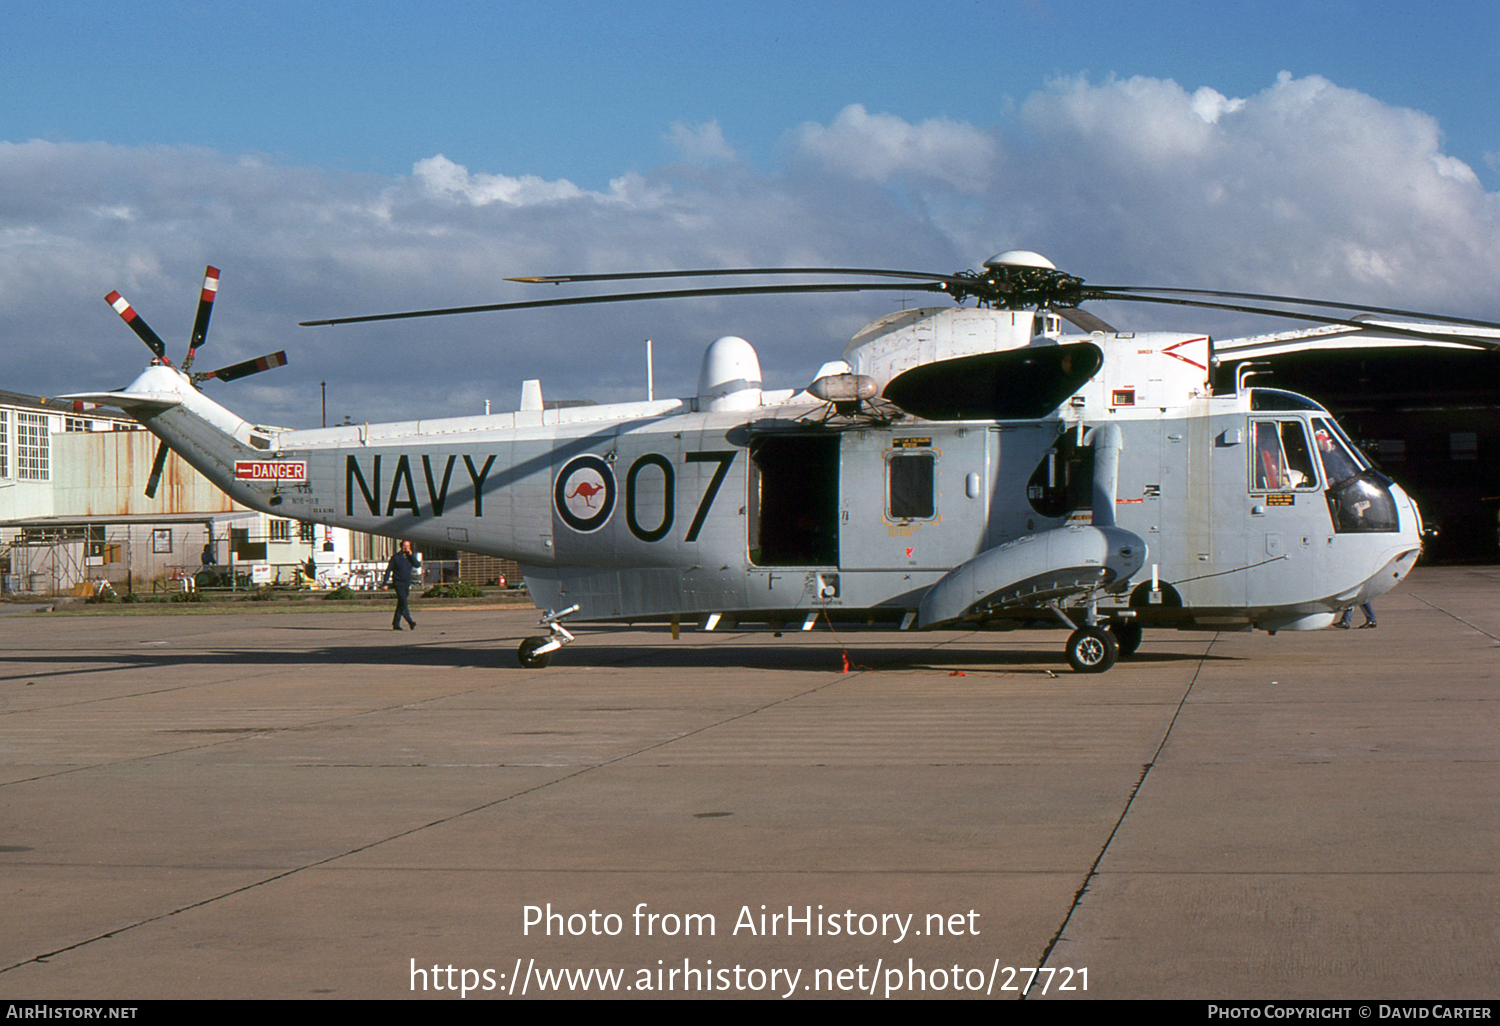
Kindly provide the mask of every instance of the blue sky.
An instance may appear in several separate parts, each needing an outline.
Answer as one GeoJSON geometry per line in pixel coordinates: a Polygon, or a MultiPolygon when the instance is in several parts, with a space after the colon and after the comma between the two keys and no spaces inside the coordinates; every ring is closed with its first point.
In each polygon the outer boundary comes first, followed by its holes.
{"type": "Polygon", "coordinates": [[[828,118],[850,103],[916,120],[940,115],[980,125],[1004,121],[1012,104],[1056,76],[1150,76],[1239,96],[1262,88],[1282,70],[1311,74],[1438,118],[1451,152],[1489,176],[1483,153],[1500,151],[1500,123],[1492,116],[1500,84],[1500,7],[1481,3],[1304,2],[1239,3],[930,0],[926,2],[538,2],[534,3],[14,2],[4,4],[0,75],[7,101],[0,113],[0,138],[206,146],[229,153],[261,152],[292,163],[399,174],[433,152],[491,171],[563,177],[593,188],[628,170],[643,171],[671,157],[660,138],[672,122],[718,121],[734,146],[761,167],[773,166],[787,126],[828,118]]]}
{"type": "MultiPolygon", "coordinates": [[[[709,264],[846,262],[953,269],[1015,244],[1042,250],[1089,279],[1267,289],[1495,316],[1500,125],[1496,120],[1500,14],[1483,4],[974,2],[758,3],[5,3],[0,10],[0,296],[18,351],[5,387],[43,392],[121,384],[141,357],[97,297],[118,286],[168,339],[186,331],[195,279],[209,260],[226,269],[213,340],[227,361],[286,345],[292,365],[237,388],[232,402],[296,423],[317,380],[338,381],[349,412],[466,412],[487,396],[506,406],[521,377],[539,374],[566,394],[628,395],[641,337],[655,335],[667,385],[690,391],[701,346],[718,333],[750,336],[775,384],[796,385],[890,298],[773,302],[758,300],[373,328],[318,335],[290,325],[310,316],[526,297],[497,282],[509,273],[709,264]],[[39,355],[66,345],[82,357],[68,367],[39,355]],[[390,368],[411,365],[398,396],[389,396],[390,368]]],[[[1175,321],[1133,311],[1141,328],[1175,321]]]]}

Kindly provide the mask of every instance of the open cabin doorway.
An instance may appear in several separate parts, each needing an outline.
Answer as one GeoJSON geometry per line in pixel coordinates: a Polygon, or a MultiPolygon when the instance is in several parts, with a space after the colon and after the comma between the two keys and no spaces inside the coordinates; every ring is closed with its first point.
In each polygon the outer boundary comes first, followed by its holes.
{"type": "Polygon", "coordinates": [[[762,566],[838,566],[839,557],[839,435],[769,435],[752,440],[750,447],[751,462],[749,544],[751,563],[762,566]]]}

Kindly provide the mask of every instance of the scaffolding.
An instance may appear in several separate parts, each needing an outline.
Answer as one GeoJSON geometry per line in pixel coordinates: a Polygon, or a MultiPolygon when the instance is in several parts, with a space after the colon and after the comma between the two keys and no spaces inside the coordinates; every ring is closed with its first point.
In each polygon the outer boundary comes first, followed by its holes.
{"type": "MultiPolygon", "coordinates": [[[[41,517],[0,523],[0,531],[10,534],[0,551],[0,591],[10,594],[58,596],[68,594],[87,596],[109,589],[121,593],[152,589],[182,574],[181,566],[195,558],[199,565],[218,565],[217,550],[237,531],[248,531],[259,519],[253,511],[206,514],[105,515],[94,517],[41,517]]],[[[230,545],[230,573],[233,580],[234,545],[230,545]]]]}

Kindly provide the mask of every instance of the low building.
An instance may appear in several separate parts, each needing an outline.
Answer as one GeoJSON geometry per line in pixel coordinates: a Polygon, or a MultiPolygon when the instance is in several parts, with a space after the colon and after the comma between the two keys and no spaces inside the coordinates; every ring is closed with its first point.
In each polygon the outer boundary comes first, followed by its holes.
{"type": "Polygon", "coordinates": [[[322,578],[348,578],[353,560],[350,532],[268,516],[237,504],[173,452],[168,454],[154,497],[144,495],[159,442],[130,418],[101,409],[77,409],[70,403],[0,390],[0,588],[7,592],[49,595],[100,591],[106,584],[118,592],[179,588],[203,571],[227,586],[304,580],[309,558],[322,578]]]}
{"type": "MultiPolygon", "coordinates": [[[[100,408],[78,409],[71,403],[0,390],[0,592],[37,595],[90,594],[108,587],[119,593],[181,589],[198,580],[233,588],[264,584],[375,587],[395,547],[392,539],[267,515],[236,503],[174,453],[168,455],[154,497],[144,495],[159,441],[129,417],[100,408]]],[[[520,584],[519,568],[513,562],[444,548],[423,553],[426,583],[520,584]]]]}

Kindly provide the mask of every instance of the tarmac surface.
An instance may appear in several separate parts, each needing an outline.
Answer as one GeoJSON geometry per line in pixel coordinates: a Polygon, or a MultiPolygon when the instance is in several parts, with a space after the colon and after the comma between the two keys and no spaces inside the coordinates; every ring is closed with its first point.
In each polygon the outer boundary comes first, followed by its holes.
{"type": "Polygon", "coordinates": [[[544,671],[517,668],[514,646],[535,630],[535,612],[423,611],[417,633],[393,633],[381,613],[76,616],[41,614],[0,618],[0,998],[401,997],[468,1001],[569,992],[556,970],[622,970],[617,993],[752,996],[976,996],[1014,998],[1038,965],[1029,997],[1468,999],[1500,997],[1500,568],[1423,568],[1378,604],[1379,629],[1277,635],[1149,632],[1139,655],[1101,676],[1074,675],[1061,656],[1062,632],[767,635],[589,628],[544,671]],[[841,673],[841,639],[854,665],[841,673]]]}

